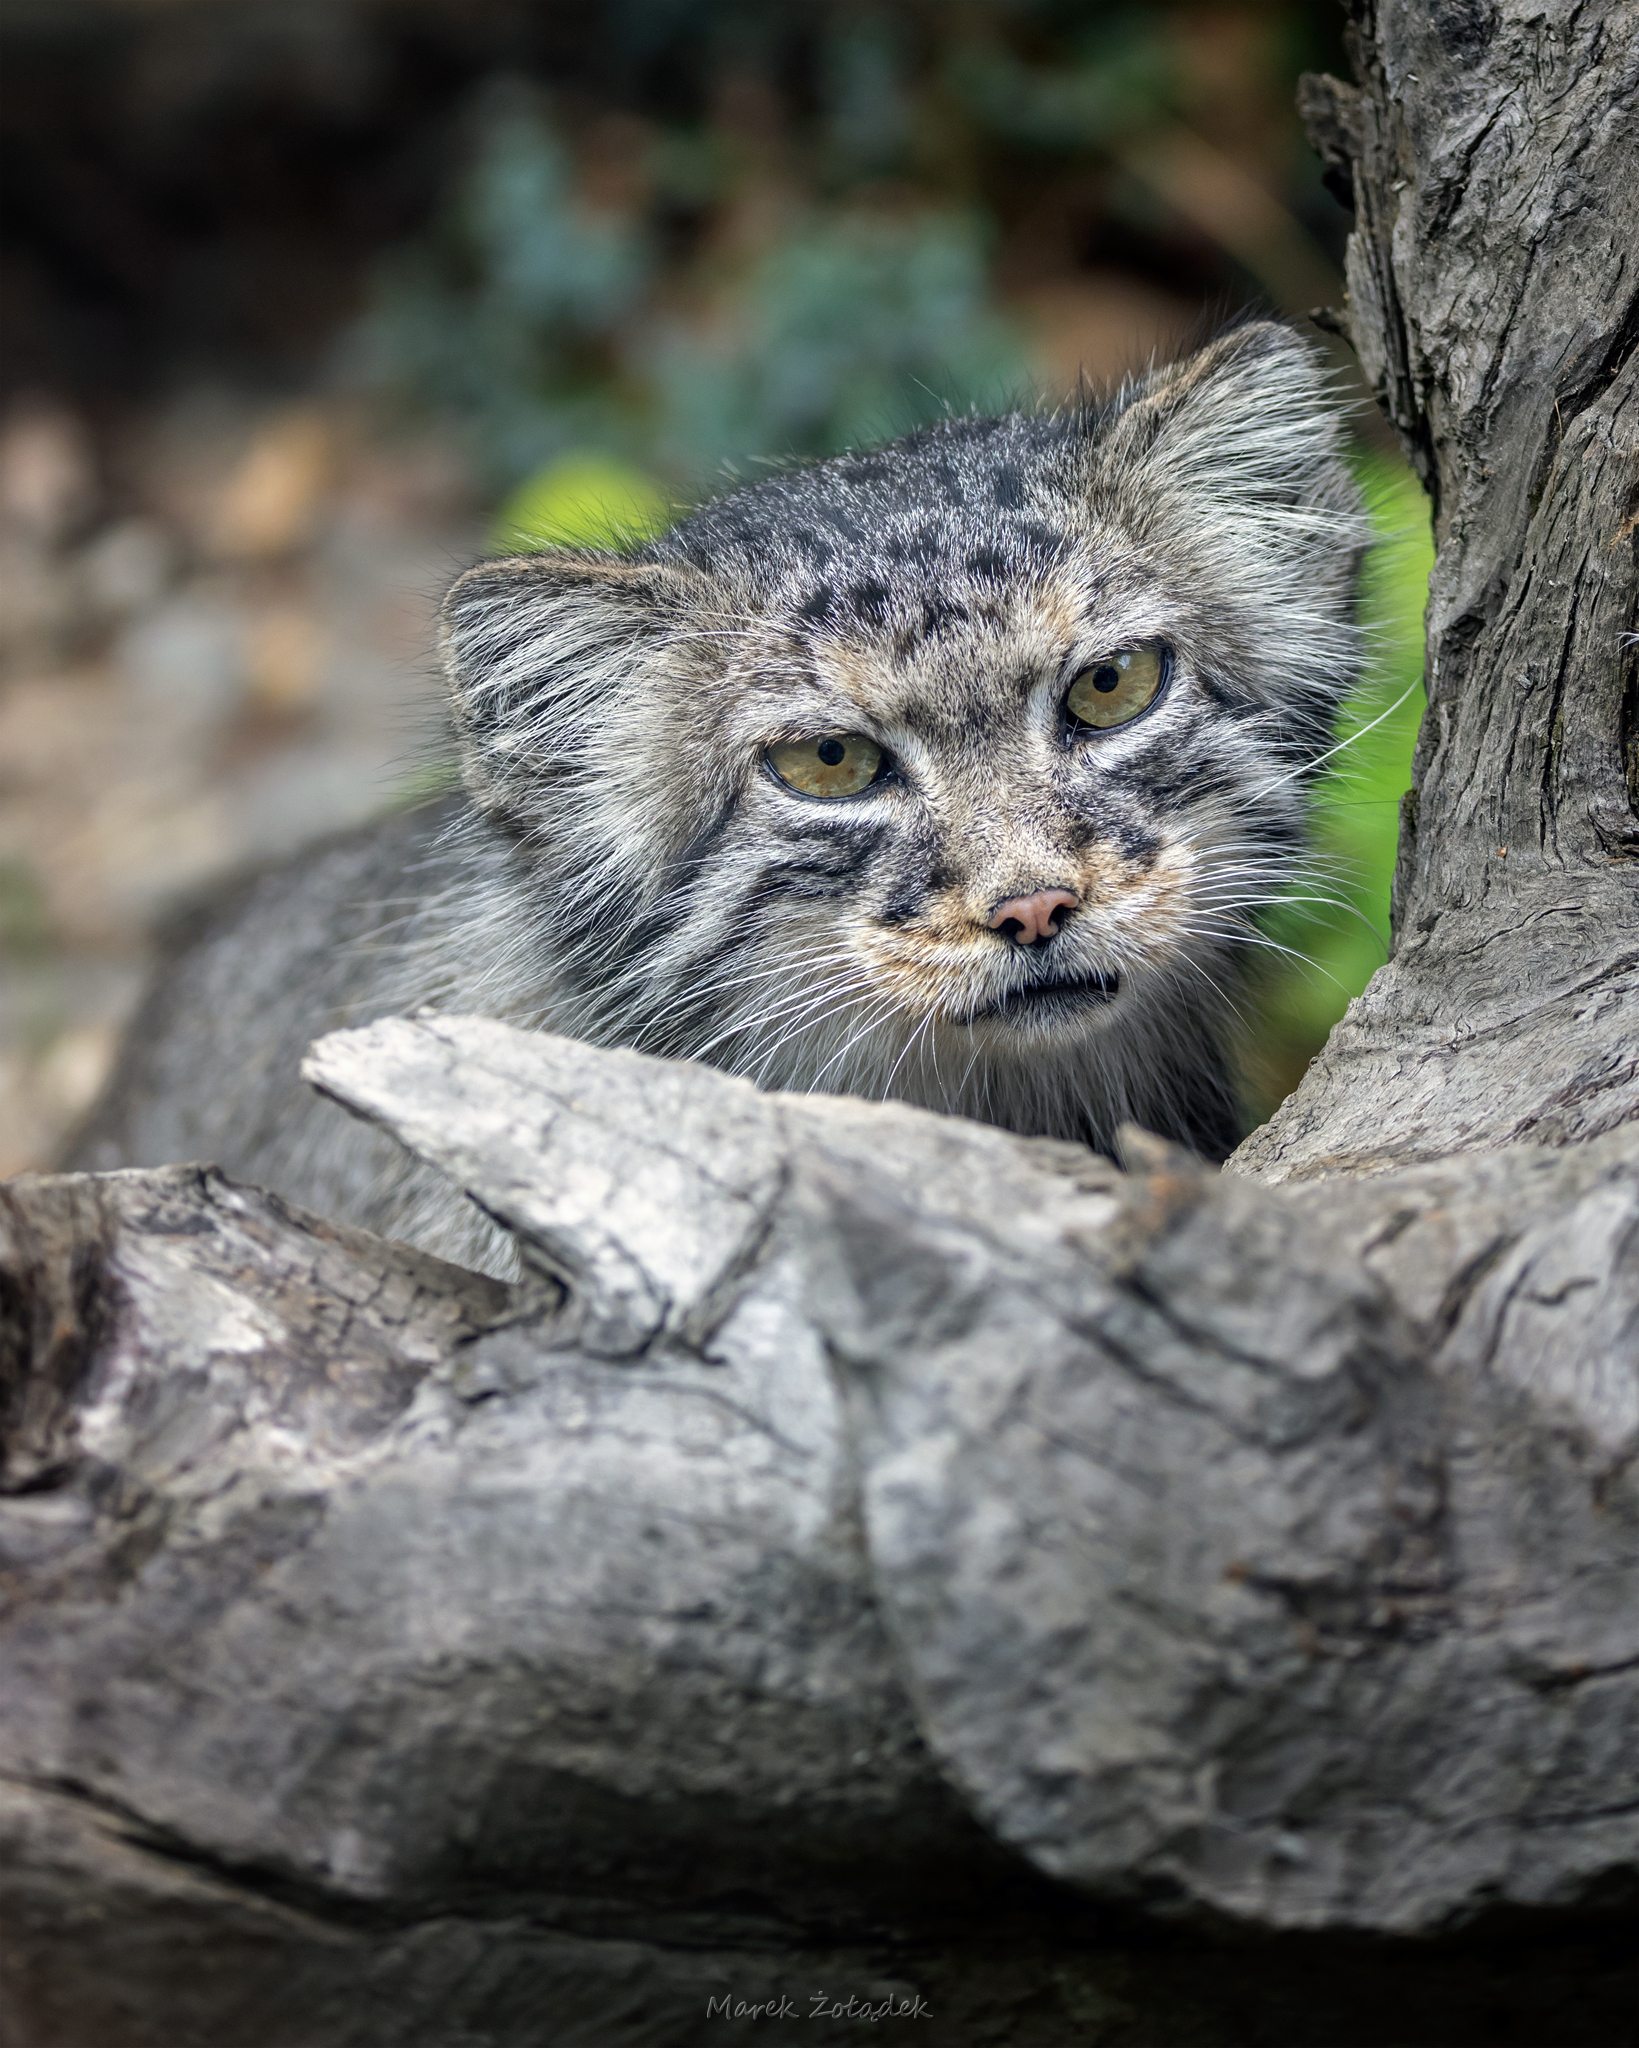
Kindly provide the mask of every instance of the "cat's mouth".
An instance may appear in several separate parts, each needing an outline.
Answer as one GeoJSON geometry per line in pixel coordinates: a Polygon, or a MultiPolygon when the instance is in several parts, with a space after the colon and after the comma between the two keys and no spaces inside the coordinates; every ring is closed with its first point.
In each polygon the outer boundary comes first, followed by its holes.
{"type": "Polygon", "coordinates": [[[958,1020],[966,1025],[992,1021],[1054,1021],[1071,1017],[1077,1011],[1090,1005],[1110,1003],[1120,990],[1119,975],[1090,973],[1026,985],[1012,990],[967,1012],[958,1020]]]}

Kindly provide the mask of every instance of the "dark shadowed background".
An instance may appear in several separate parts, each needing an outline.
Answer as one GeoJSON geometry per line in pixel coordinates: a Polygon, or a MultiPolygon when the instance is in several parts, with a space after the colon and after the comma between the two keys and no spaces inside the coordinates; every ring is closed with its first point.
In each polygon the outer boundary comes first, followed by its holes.
{"type": "MultiPolygon", "coordinates": [[[[587,539],[665,517],[731,474],[884,436],[946,409],[1030,402],[1118,379],[1223,315],[1254,303],[1297,314],[1337,298],[1346,213],[1324,189],[1291,107],[1300,71],[1343,68],[1340,9],[1322,0],[1143,9],[1037,0],[882,5],[775,0],[8,0],[0,10],[4,216],[0,291],[0,1174],[43,1163],[98,1087],[144,967],[154,921],[212,880],[408,798],[435,773],[430,613],[451,573],[485,546],[587,539]]],[[[1248,1030],[1248,1109],[1273,1107],[1383,956],[1388,875],[1418,713],[1427,513],[1354,382],[1362,469],[1385,542],[1367,575],[1378,657],[1318,806],[1323,876],[1298,887],[1261,936],[1262,986],[1248,1030]]]]}

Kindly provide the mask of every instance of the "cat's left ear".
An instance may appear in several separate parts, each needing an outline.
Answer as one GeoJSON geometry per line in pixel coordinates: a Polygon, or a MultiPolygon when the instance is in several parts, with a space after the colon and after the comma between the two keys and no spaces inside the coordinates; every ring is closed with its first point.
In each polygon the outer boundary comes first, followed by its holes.
{"type": "Polygon", "coordinates": [[[457,580],[441,608],[441,648],[466,785],[482,808],[525,826],[550,815],[552,784],[584,767],[588,753],[624,701],[675,668],[703,613],[712,609],[713,587],[704,575],[683,565],[637,563],[594,551],[551,550],[537,555],[478,564],[457,580]]]}
{"type": "Polygon", "coordinates": [[[1169,527],[1223,589],[1263,594],[1272,601],[1295,600],[1350,609],[1360,556],[1370,537],[1361,494],[1345,456],[1344,416],[1317,350],[1290,327],[1266,320],[1236,328],[1182,362],[1156,370],[1130,390],[1096,438],[1094,489],[1126,523],[1160,540],[1169,527]]]}

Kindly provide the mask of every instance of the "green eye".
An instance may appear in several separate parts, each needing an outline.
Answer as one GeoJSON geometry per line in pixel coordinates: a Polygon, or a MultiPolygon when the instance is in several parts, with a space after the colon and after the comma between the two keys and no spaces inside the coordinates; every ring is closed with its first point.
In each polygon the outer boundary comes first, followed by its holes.
{"type": "Polygon", "coordinates": [[[1101,729],[1116,726],[1134,718],[1156,698],[1164,675],[1163,648],[1154,641],[1114,653],[1081,671],[1073,681],[1065,701],[1069,718],[1081,725],[1101,729]]]}
{"type": "Polygon", "coordinates": [[[883,752],[873,741],[860,735],[828,735],[823,737],[780,743],[769,748],[767,758],[776,775],[792,789],[809,796],[831,798],[850,796],[866,789],[877,777],[883,764],[883,752]]]}

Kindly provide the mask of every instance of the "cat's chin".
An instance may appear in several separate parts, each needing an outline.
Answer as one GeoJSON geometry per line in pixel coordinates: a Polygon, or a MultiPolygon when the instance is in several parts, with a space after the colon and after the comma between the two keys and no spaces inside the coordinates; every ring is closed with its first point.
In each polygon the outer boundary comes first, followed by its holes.
{"type": "Polygon", "coordinates": [[[1032,985],[1009,993],[952,1020],[962,1026],[983,1031],[987,1037],[1036,1038],[1055,1036],[1086,1027],[1094,1013],[1108,1008],[1120,995],[1121,981],[1117,974],[1088,974],[1032,985]]]}

